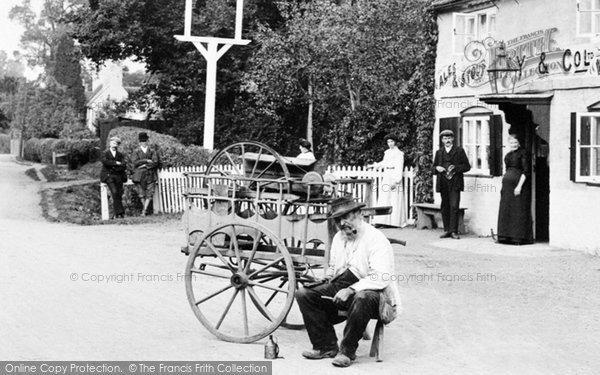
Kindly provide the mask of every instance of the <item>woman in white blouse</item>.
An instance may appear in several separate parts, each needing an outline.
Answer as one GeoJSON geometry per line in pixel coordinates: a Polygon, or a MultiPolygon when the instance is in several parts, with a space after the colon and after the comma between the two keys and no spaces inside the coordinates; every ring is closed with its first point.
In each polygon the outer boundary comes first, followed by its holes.
{"type": "Polygon", "coordinates": [[[301,139],[299,143],[299,147],[301,152],[297,157],[299,159],[304,159],[309,160],[316,161],[316,159],[312,151],[311,150],[311,143],[305,139],[301,139]]]}
{"type": "Polygon", "coordinates": [[[404,163],[404,154],[397,146],[398,139],[393,134],[388,134],[385,138],[388,148],[384,153],[383,161],[369,165],[368,167],[384,169],[383,177],[378,188],[377,206],[392,206],[392,213],[389,215],[378,215],[373,218],[373,223],[399,227],[405,226],[406,214],[406,206],[404,201],[402,184],[404,163]]]}

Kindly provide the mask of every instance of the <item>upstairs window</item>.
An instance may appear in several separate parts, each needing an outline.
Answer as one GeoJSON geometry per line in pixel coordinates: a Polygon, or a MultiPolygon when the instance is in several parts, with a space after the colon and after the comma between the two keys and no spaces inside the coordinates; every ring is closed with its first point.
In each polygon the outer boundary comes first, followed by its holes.
{"type": "Polygon", "coordinates": [[[592,36],[600,34],[600,0],[578,0],[577,5],[577,32],[578,36],[592,36]]]}
{"type": "Polygon", "coordinates": [[[473,40],[482,41],[489,37],[493,37],[496,33],[496,7],[483,11],[471,13],[453,13],[453,54],[464,54],[464,49],[473,40]]]}

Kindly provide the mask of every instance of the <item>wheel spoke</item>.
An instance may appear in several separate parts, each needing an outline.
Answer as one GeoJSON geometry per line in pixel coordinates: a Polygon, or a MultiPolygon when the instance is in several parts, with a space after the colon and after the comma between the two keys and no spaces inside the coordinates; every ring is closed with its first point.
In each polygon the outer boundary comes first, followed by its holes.
{"type": "Polygon", "coordinates": [[[202,270],[194,268],[192,268],[189,270],[193,273],[195,273],[210,276],[219,278],[230,279],[230,276],[227,275],[223,275],[215,273],[209,272],[202,270]]]}
{"type": "Polygon", "coordinates": [[[230,265],[220,252],[215,248],[213,244],[207,241],[206,242],[206,243],[208,246],[215,254],[228,268],[232,273],[235,273],[235,271],[230,265]]]}
{"type": "Polygon", "coordinates": [[[249,285],[255,286],[272,290],[283,293],[288,294],[289,294],[289,292],[288,290],[263,284],[261,283],[257,283],[250,281],[249,280],[249,285]]]}
{"type": "Polygon", "coordinates": [[[259,238],[263,236],[258,237],[258,235],[254,240],[252,251],[245,266],[244,271],[245,272],[247,273],[256,253],[256,252],[258,248],[259,238]]]}
{"type": "Polygon", "coordinates": [[[244,328],[244,332],[246,336],[249,336],[248,322],[247,309],[245,294],[245,290],[243,289],[242,288],[241,296],[242,306],[243,318],[244,328]]]}
{"type": "Polygon", "coordinates": [[[232,287],[232,285],[229,285],[225,287],[216,292],[196,302],[196,305],[198,305],[216,296],[232,287]]]}
{"type": "Polygon", "coordinates": [[[242,175],[236,164],[234,162],[228,151],[225,151],[225,154],[229,160],[231,164],[237,173],[238,175],[242,175]]]}
{"type": "Polygon", "coordinates": [[[235,299],[239,291],[239,289],[236,289],[234,293],[228,303],[225,310],[221,316],[218,322],[215,327],[218,330],[220,327],[224,319],[231,307],[233,302],[235,299]]]}
{"type": "Polygon", "coordinates": [[[284,259],[284,257],[282,256],[260,268],[261,269],[256,270],[248,276],[248,278],[252,278],[252,276],[253,276],[280,262],[280,261],[284,259]]]}
{"type": "Polygon", "coordinates": [[[271,166],[278,160],[276,159],[273,161],[259,173],[260,174],[256,176],[257,179],[261,177],[262,177],[263,174],[268,171],[271,166]]]}
{"type": "Polygon", "coordinates": [[[259,153],[256,160],[254,165],[250,176],[251,178],[253,177],[260,160],[263,150],[264,149],[260,148],[259,153]]]}
{"type": "Polygon", "coordinates": [[[275,319],[270,312],[266,306],[262,302],[254,290],[251,286],[250,287],[249,285],[247,289],[250,297],[253,301],[254,302],[256,307],[264,314],[262,315],[266,315],[267,319],[271,321],[274,321],[275,319]]]}
{"type": "Polygon", "coordinates": [[[236,230],[235,229],[235,225],[231,225],[232,229],[232,242],[236,256],[238,272],[242,270],[241,257],[239,247],[236,230]]]}
{"type": "MultiPolygon", "coordinates": [[[[271,296],[270,297],[265,304],[266,305],[268,306],[269,304],[277,294],[279,292],[275,291],[271,294],[271,296]]],[[[287,281],[288,280],[284,280],[279,286],[280,289],[287,281]]]]}

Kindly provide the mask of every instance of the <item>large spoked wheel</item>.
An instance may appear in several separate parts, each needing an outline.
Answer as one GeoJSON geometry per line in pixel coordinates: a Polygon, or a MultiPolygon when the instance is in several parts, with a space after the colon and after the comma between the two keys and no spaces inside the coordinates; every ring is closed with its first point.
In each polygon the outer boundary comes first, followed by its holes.
{"type": "Polygon", "coordinates": [[[256,222],[223,224],[208,231],[195,245],[189,257],[185,272],[185,281],[188,300],[196,317],[209,331],[222,340],[240,343],[250,343],[265,337],[278,328],[285,319],[292,305],[296,288],[294,264],[287,248],[269,230],[256,222]]]}
{"type": "MultiPolygon", "coordinates": [[[[259,142],[249,141],[237,143],[230,145],[217,153],[211,160],[208,165],[205,175],[210,176],[232,176],[234,175],[247,177],[247,179],[235,181],[237,184],[242,185],[250,190],[263,189],[269,185],[261,185],[259,179],[270,179],[287,181],[291,177],[287,166],[282,156],[270,147],[259,142]]],[[[284,191],[289,193],[290,189],[288,185],[284,191]]],[[[270,185],[270,189],[277,189],[277,186],[270,185]]]]}

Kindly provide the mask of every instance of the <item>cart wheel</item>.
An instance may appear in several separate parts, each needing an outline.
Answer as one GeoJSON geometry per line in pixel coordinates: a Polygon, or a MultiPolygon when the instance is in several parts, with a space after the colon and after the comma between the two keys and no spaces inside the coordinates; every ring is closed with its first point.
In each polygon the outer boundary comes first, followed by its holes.
{"type": "Polygon", "coordinates": [[[278,328],[284,321],[292,305],[296,288],[294,265],[287,249],[272,232],[260,224],[251,221],[244,223],[235,223],[223,224],[208,231],[195,245],[189,257],[185,272],[185,281],[188,300],[196,317],[209,331],[222,340],[240,343],[250,343],[265,337],[278,328]],[[281,285],[283,279],[291,281],[285,286],[281,285]],[[248,298],[253,303],[247,304],[248,298]]]}
{"type": "MultiPolygon", "coordinates": [[[[237,181],[238,184],[252,190],[267,188],[265,185],[256,186],[261,183],[256,180],[263,179],[280,179],[289,180],[290,174],[284,160],[277,152],[267,145],[257,142],[249,141],[232,144],[220,151],[212,158],[207,167],[205,174],[206,176],[211,175],[224,176],[237,175],[247,177],[249,180],[241,180],[237,181]]],[[[289,193],[291,188],[288,183],[283,192],[289,193]]],[[[273,189],[279,190],[279,186],[269,186],[273,189]]]]}

